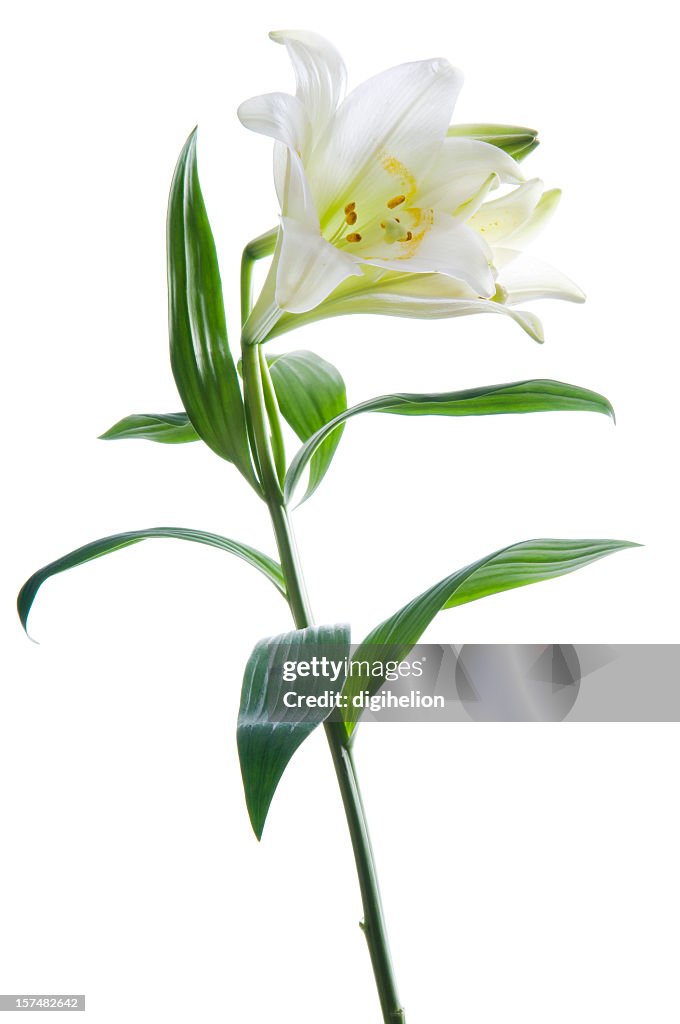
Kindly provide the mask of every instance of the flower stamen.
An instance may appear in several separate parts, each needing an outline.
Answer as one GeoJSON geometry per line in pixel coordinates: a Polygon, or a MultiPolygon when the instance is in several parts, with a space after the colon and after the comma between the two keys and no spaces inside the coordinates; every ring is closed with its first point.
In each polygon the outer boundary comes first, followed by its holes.
{"type": "Polygon", "coordinates": [[[349,243],[356,243],[361,241],[362,237],[360,233],[354,232],[346,235],[346,241],[349,243]]]}
{"type": "Polygon", "coordinates": [[[386,204],[389,209],[394,209],[402,204],[406,201],[406,197],[403,193],[388,200],[386,204]]]}
{"type": "Polygon", "coordinates": [[[344,206],[345,222],[351,226],[357,222],[358,216],[356,212],[356,202],[350,202],[344,206]]]}

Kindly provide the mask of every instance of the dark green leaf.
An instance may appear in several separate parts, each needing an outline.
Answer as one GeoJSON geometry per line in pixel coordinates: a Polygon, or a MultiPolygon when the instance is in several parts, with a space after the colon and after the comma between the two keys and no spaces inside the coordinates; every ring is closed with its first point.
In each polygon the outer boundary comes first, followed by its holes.
{"type": "Polygon", "coordinates": [[[282,595],[286,596],[285,584],[280,565],[268,556],[248,546],[222,536],[202,531],[182,528],[161,527],[122,533],[102,538],[81,547],[50,563],[32,575],[22,587],[17,600],[17,607],[22,626],[26,629],[29,612],[39,588],[49,577],[99,557],[147,539],[160,538],[170,538],[187,540],[215,547],[235,555],[244,560],[264,574],[276,587],[282,595]]]}
{"type": "MultiPolygon", "coordinates": [[[[345,663],[349,655],[350,631],[346,625],[307,628],[260,641],[256,646],[246,666],[243,684],[237,731],[237,741],[247,807],[255,834],[260,839],[275,790],[292,756],[307,736],[330,715],[332,708],[304,707],[291,713],[285,711],[283,697],[285,693],[312,694],[320,692],[319,677],[291,682],[284,679],[284,663],[324,656],[345,663]]],[[[340,690],[345,674],[322,688],[340,690]]]]}
{"type": "Polygon", "coordinates": [[[183,405],[197,433],[217,454],[234,463],[254,487],[259,490],[252,466],[247,436],[244,408],[238,377],[228,344],[220,275],[214,241],[200,187],[196,159],[196,130],[189,137],[179,157],[170,192],[167,231],[170,348],[172,369],[183,405]]]}
{"type": "Polygon", "coordinates": [[[425,415],[460,416],[539,412],[544,411],[586,411],[599,412],[613,417],[613,410],[607,399],[593,391],[551,380],[530,380],[453,392],[429,394],[404,393],[381,396],[365,401],[342,412],[311,436],[292,460],[285,481],[286,500],[290,500],[298,484],[305,466],[318,447],[344,422],[359,413],[370,412],[420,416],[425,415]]]}
{"type": "MultiPolygon", "coordinates": [[[[331,420],[346,410],[346,391],[343,378],[334,366],[314,353],[306,351],[292,351],[279,356],[268,357],[271,375],[281,413],[301,440],[306,441],[331,420]]],[[[308,488],[304,500],[310,496],[319,485],[329,467],[341,438],[343,429],[342,425],[323,438],[315,449],[311,462],[308,488]]]]}
{"type": "Polygon", "coordinates": [[[455,124],[448,129],[448,136],[471,138],[491,144],[502,149],[517,161],[522,160],[539,145],[537,131],[524,127],[509,125],[487,124],[455,124]]]}
{"type": "MultiPolygon", "coordinates": [[[[512,589],[568,574],[616,551],[639,546],[632,542],[612,540],[582,540],[536,539],[511,545],[473,563],[445,578],[417,597],[375,628],[355,651],[352,663],[403,660],[439,611],[512,589]]],[[[350,672],[344,691],[349,707],[344,711],[347,734],[352,735],[360,711],[351,707],[352,698],[364,688],[376,693],[384,681],[384,676],[368,676],[359,669],[350,672]]]]}
{"type": "Polygon", "coordinates": [[[166,414],[134,414],[123,418],[101,435],[100,439],[108,440],[117,439],[144,439],[167,444],[175,444],[196,441],[200,438],[185,412],[166,414]]]}

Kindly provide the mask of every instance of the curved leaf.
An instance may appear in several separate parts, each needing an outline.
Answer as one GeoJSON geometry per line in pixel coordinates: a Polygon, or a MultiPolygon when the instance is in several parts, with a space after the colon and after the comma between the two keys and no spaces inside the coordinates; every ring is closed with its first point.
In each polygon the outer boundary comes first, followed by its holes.
{"type": "Polygon", "coordinates": [[[122,419],[116,423],[98,438],[103,440],[126,439],[144,439],[167,444],[185,443],[200,440],[199,436],[185,412],[166,414],[133,414],[122,419]]]}
{"type": "Polygon", "coordinates": [[[222,536],[202,531],[182,528],[160,527],[143,530],[126,532],[98,539],[75,550],[50,563],[32,575],[21,588],[17,601],[17,609],[23,627],[27,631],[27,620],[32,605],[39,588],[49,577],[99,557],[134,544],[146,539],[161,538],[181,539],[211,546],[233,554],[244,560],[264,574],[285,598],[286,594],[284,578],[280,565],[268,556],[249,546],[222,536]]]}
{"type": "Polygon", "coordinates": [[[310,437],[298,452],[290,465],[285,482],[286,501],[291,498],[298,484],[305,466],[316,450],[345,421],[360,413],[371,412],[405,415],[436,415],[451,416],[488,415],[550,411],[589,411],[603,413],[614,418],[612,406],[602,395],[586,389],[552,380],[530,380],[445,393],[419,394],[399,393],[371,399],[345,410],[310,437]]]}
{"type": "Polygon", "coordinates": [[[196,129],[189,137],[179,157],[170,191],[167,231],[170,348],[172,369],[183,405],[197,433],[218,455],[234,463],[254,487],[259,490],[251,461],[242,395],[235,366],[229,349],[220,276],[214,241],[200,187],[196,158],[196,129]]]}
{"type": "MultiPolygon", "coordinates": [[[[305,351],[294,351],[277,356],[267,358],[281,413],[301,440],[306,441],[347,408],[345,383],[339,371],[331,364],[313,352],[305,351]]],[[[311,458],[309,482],[304,501],[316,490],[328,469],[341,439],[343,426],[339,426],[319,442],[311,458]]]]}
{"type": "Polygon", "coordinates": [[[522,160],[539,145],[537,131],[524,127],[510,125],[488,124],[455,124],[448,129],[447,136],[461,136],[482,141],[502,149],[514,159],[518,161],[522,160]]]}
{"type": "MultiPolygon", "coordinates": [[[[318,690],[319,678],[312,677],[305,683],[287,681],[284,677],[284,664],[302,659],[307,663],[315,656],[341,661],[344,669],[349,656],[350,630],[345,624],[307,628],[260,641],[250,657],[245,670],[237,729],[237,741],[246,801],[251,822],[256,835],[260,840],[271,801],[279,782],[292,756],[307,736],[331,714],[332,707],[304,707],[287,715],[283,699],[285,693],[312,694],[318,690]]],[[[331,683],[334,689],[339,693],[344,677],[344,673],[331,683]]]]}
{"type": "MultiPolygon", "coordinates": [[[[616,551],[640,546],[632,542],[613,540],[587,540],[535,539],[511,545],[495,552],[453,573],[417,597],[375,628],[355,651],[351,664],[365,660],[385,662],[395,660],[399,662],[406,656],[439,611],[473,601],[494,594],[568,574],[616,551]]],[[[384,681],[384,676],[367,676],[360,670],[350,673],[343,692],[347,695],[349,707],[343,712],[348,736],[353,733],[360,710],[352,708],[350,699],[364,688],[376,693],[384,681]]]]}

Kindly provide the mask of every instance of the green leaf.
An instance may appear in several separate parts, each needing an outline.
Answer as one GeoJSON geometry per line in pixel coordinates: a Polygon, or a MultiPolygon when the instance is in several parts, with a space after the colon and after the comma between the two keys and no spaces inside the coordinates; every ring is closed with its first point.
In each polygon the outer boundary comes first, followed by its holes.
{"type": "MultiPolygon", "coordinates": [[[[279,406],[283,416],[301,440],[306,441],[347,408],[345,383],[339,371],[331,364],[314,353],[307,351],[294,351],[267,359],[279,406]]],[[[315,448],[311,461],[308,487],[304,500],[311,496],[321,482],[330,465],[342,435],[342,425],[323,438],[315,448]]]]}
{"type": "MultiPolygon", "coordinates": [[[[279,782],[292,756],[307,736],[331,714],[332,708],[304,707],[287,714],[283,705],[283,694],[291,691],[303,695],[319,693],[319,677],[291,682],[284,679],[284,664],[324,656],[345,663],[349,656],[350,632],[347,625],[308,627],[261,641],[256,646],[246,666],[243,684],[237,730],[237,742],[247,807],[255,834],[260,840],[271,801],[279,782]]],[[[342,673],[331,685],[325,684],[323,688],[340,690],[344,677],[342,673]]]]}
{"type": "Polygon", "coordinates": [[[50,563],[32,575],[22,587],[17,599],[17,609],[23,627],[26,631],[28,615],[39,588],[50,577],[94,559],[137,543],[145,539],[162,538],[180,539],[208,545],[233,554],[244,560],[264,574],[285,598],[286,594],[284,578],[280,565],[268,556],[249,546],[222,536],[202,531],[182,528],[160,527],[122,533],[98,539],[75,550],[50,563]]]}
{"type": "Polygon", "coordinates": [[[432,415],[453,416],[488,415],[550,411],[587,411],[603,413],[614,418],[612,406],[602,395],[586,389],[552,380],[528,380],[454,392],[428,394],[402,393],[381,396],[365,401],[342,412],[311,436],[297,453],[288,470],[285,483],[285,498],[290,500],[298,484],[305,466],[316,450],[342,424],[353,416],[366,412],[385,413],[410,416],[432,415]]]}
{"type": "Polygon", "coordinates": [[[515,159],[519,161],[523,159],[539,145],[537,131],[529,128],[511,125],[489,124],[478,124],[458,124],[450,126],[447,133],[449,137],[467,137],[488,143],[502,149],[515,159]]]}
{"type": "MultiPolygon", "coordinates": [[[[495,552],[455,572],[421,594],[375,628],[364,640],[353,655],[352,664],[364,661],[402,661],[439,611],[474,601],[487,596],[568,574],[616,551],[640,546],[632,542],[613,540],[587,540],[535,539],[511,545],[495,552]]],[[[351,736],[361,711],[352,707],[352,698],[364,688],[376,693],[384,681],[384,676],[366,675],[362,670],[350,671],[344,689],[348,706],[344,712],[347,735],[351,736]]]]}
{"type": "Polygon", "coordinates": [[[235,366],[229,349],[220,276],[214,241],[200,187],[196,159],[196,129],[189,137],[179,157],[170,191],[167,230],[170,348],[172,369],[183,405],[197,433],[218,455],[234,463],[254,487],[260,490],[251,463],[242,395],[235,366]]]}
{"type": "Polygon", "coordinates": [[[134,414],[123,418],[101,435],[100,439],[108,440],[121,439],[144,439],[167,444],[176,444],[201,440],[185,412],[166,414],[134,414]]]}

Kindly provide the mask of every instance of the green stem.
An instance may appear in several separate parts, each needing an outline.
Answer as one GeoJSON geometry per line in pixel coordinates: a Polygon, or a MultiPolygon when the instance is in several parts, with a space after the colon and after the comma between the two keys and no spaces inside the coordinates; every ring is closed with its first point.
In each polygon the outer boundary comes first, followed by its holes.
{"type": "Polygon", "coordinates": [[[258,346],[259,352],[260,371],[265,405],[269,421],[272,450],[276,470],[281,487],[283,487],[286,473],[286,467],[285,444],[282,429],[280,412],[277,398],[267,361],[261,346],[258,346]]]}
{"type": "Polygon", "coordinates": [[[363,929],[370,956],[383,1017],[385,1024],[405,1024],[405,1015],[399,999],[390,952],[375,863],[367,822],[352,752],[344,743],[339,732],[339,723],[326,723],[325,728],[345,811],[352,844],[364,911],[363,929]]]}
{"type": "Polygon", "coordinates": [[[251,311],[252,273],[255,262],[270,255],[274,252],[278,229],[273,229],[250,241],[243,251],[241,266],[241,324],[244,325],[251,311]]]}
{"type": "MultiPolygon", "coordinates": [[[[384,1024],[404,1024],[405,1019],[398,995],[390,953],[374,858],[355,765],[341,723],[326,722],[325,729],[347,820],[355,861],[364,912],[363,929],[370,955],[380,1002],[384,1024]]],[[[296,626],[301,629],[314,624],[289,514],[284,502],[271,444],[270,423],[272,411],[266,400],[266,385],[257,346],[243,345],[242,362],[246,404],[266,501],[269,509],[287,589],[288,599],[296,626]]],[[[249,270],[246,290],[249,304],[249,270]]]]}

